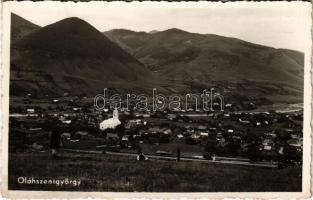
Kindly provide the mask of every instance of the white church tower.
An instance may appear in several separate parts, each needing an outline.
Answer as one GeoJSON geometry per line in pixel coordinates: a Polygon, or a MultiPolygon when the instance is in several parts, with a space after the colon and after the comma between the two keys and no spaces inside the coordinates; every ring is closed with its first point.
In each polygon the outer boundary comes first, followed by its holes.
{"type": "Polygon", "coordinates": [[[118,119],[118,111],[116,107],[113,112],[113,117],[114,119],[118,119]]]}

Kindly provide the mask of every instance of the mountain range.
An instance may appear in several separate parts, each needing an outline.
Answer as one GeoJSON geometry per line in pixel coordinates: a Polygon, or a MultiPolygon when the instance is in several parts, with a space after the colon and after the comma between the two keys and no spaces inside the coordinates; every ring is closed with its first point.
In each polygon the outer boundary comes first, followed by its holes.
{"type": "Polygon", "coordinates": [[[214,87],[235,95],[243,95],[269,98],[275,100],[301,102],[303,94],[303,81],[304,53],[285,49],[277,49],[248,42],[234,38],[225,37],[212,34],[204,34],[192,33],[174,28],[163,31],[139,32],[123,29],[110,30],[102,33],[83,20],[74,17],[65,19],[44,27],[40,27],[12,13],[11,39],[12,43],[11,52],[11,83],[10,94],[17,95],[29,92],[61,94],[66,91],[75,94],[82,93],[90,95],[94,95],[105,87],[137,92],[145,92],[151,90],[153,86],[165,93],[182,93],[200,91],[204,88],[214,87]]]}
{"type": "Polygon", "coordinates": [[[161,70],[163,75],[165,74],[174,79],[184,79],[197,80],[198,78],[202,81],[209,78],[212,80],[223,80],[225,76],[231,75],[235,82],[243,78],[256,80],[285,81],[286,78],[293,83],[303,80],[303,55],[299,52],[282,49],[276,49],[246,42],[238,39],[209,34],[204,35],[202,34],[191,33],[177,29],[171,29],[153,34],[142,32],[136,32],[128,30],[118,29],[120,30],[113,30],[103,33],[151,69],[155,71],[161,70]],[[194,73],[195,68],[199,73],[194,73]],[[277,76],[277,73],[285,73],[277,76]],[[256,70],[261,73],[255,74],[256,70]],[[187,77],[183,75],[188,73],[187,77]]]}

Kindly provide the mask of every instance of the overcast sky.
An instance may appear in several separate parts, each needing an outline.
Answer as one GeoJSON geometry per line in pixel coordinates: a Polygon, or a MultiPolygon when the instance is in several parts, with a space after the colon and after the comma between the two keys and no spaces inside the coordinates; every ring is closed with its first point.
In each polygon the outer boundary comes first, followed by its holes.
{"type": "Polygon", "coordinates": [[[100,31],[106,31],[112,29],[121,28],[139,31],[164,30],[171,28],[177,28],[192,32],[207,34],[215,34],[242,39],[251,42],[279,48],[285,48],[304,51],[304,47],[305,27],[310,16],[309,4],[302,2],[294,3],[278,2],[282,4],[268,3],[252,3],[240,4],[228,3],[224,4],[220,3],[200,3],[196,4],[192,3],[186,5],[174,3],[106,3],[102,2],[84,3],[79,3],[31,2],[11,2],[11,11],[32,22],[41,26],[44,26],[65,18],[75,16],[85,20],[94,26],[100,31]]]}

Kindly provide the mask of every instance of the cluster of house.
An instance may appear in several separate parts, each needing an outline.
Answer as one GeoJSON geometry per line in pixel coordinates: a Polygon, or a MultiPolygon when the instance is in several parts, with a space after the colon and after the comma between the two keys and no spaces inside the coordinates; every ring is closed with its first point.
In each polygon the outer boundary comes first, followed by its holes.
{"type": "MultiPolygon", "coordinates": [[[[65,124],[70,124],[73,117],[77,116],[88,125],[101,131],[110,130],[106,134],[106,140],[122,142],[126,146],[131,147],[131,142],[143,143],[152,138],[157,142],[169,142],[176,140],[183,142],[189,141],[192,144],[199,144],[206,139],[215,140],[218,146],[223,147],[231,140],[240,144],[242,149],[247,149],[248,144],[245,137],[244,130],[248,128],[261,127],[269,127],[273,124],[283,122],[289,126],[282,128],[290,137],[286,143],[301,153],[303,144],[302,134],[292,121],[293,116],[286,114],[281,114],[265,112],[261,113],[238,113],[234,112],[230,113],[208,113],[202,117],[207,118],[218,123],[211,124],[192,116],[185,112],[170,112],[166,111],[162,112],[151,113],[136,111],[131,111],[123,110],[119,113],[116,109],[111,114],[109,109],[100,114],[85,114],[87,113],[78,114],[83,108],[78,106],[71,107],[72,113],[61,116],[55,112],[54,117],[58,117],[65,124]],[[150,118],[159,118],[167,122],[174,124],[173,126],[156,124],[148,122],[150,118]],[[113,129],[122,124],[125,128],[124,132],[121,136],[113,129]],[[225,126],[224,121],[232,121],[237,126],[225,126]],[[127,120],[120,120],[121,113],[124,116],[128,116],[127,120]],[[237,125],[245,128],[238,129],[237,125]]],[[[277,138],[277,132],[273,131],[266,131],[261,139],[262,141],[258,149],[265,152],[271,152],[275,151],[284,154],[284,147],[277,138]]],[[[26,112],[33,115],[37,113],[35,108],[27,108],[26,112]]],[[[88,131],[79,130],[79,135],[85,136],[89,134],[88,131]]],[[[59,100],[54,98],[53,103],[58,104],[59,100]]],[[[232,107],[232,104],[226,104],[225,107],[232,107]]]]}
{"type": "MultiPolygon", "coordinates": [[[[283,154],[284,150],[284,148],[281,144],[280,146],[280,141],[275,142],[277,137],[277,134],[273,131],[271,132],[264,133],[265,137],[262,142],[262,147],[261,145],[260,150],[269,151],[277,151],[281,154],[283,154]]],[[[287,140],[287,144],[291,147],[295,148],[297,151],[302,152],[303,150],[303,137],[301,132],[297,132],[297,133],[294,132],[289,135],[290,137],[291,138],[287,140]]],[[[290,130],[294,131],[292,129],[288,129],[290,130]]],[[[284,130],[287,131],[289,131],[288,130],[284,130]]]]}

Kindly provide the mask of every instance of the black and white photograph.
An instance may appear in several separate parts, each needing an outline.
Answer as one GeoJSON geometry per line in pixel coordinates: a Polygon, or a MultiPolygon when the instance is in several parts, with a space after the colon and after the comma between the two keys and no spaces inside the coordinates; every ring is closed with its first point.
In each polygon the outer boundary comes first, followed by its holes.
{"type": "Polygon", "coordinates": [[[310,138],[311,96],[310,76],[311,43],[311,4],[307,2],[236,2],[232,3],[192,2],[91,2],[87,3],[55,2],[5,2],[4,7],[4,61],[3,99],[4,103],[3,138],[4,185],[6,193],[33,192],[71,192],[68,197],[83,192],[92,196],[93,192],[104,194],[138,194],[167,195],[184,194],[194,195],[218,194],[220,198],[235,193],[227,197],[263,197],[260,195],[290,194],[286,197],[308,197],[310,186],[309,174],[311,142],[310,138]]]}

